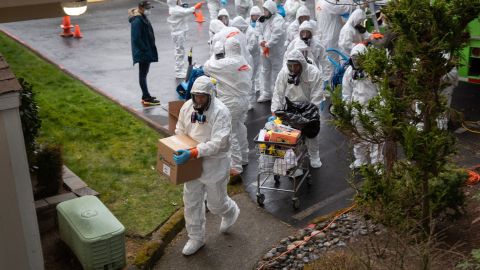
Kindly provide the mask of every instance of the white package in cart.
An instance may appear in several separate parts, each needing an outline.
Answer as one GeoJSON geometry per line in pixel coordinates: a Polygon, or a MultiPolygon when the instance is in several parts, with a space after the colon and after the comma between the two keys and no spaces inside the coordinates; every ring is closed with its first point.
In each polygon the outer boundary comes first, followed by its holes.
{"type": "Polygon", "coordinates": [[[276,159],[273,166],[273,172],[275,175],[279,175],[286,176],[289,169],[293,168],[293,167],[297,166],[296,156],[293,150],[292,149],[288,149],[285,153],[285,154],[284,158],[276,158],[276,159]]]}

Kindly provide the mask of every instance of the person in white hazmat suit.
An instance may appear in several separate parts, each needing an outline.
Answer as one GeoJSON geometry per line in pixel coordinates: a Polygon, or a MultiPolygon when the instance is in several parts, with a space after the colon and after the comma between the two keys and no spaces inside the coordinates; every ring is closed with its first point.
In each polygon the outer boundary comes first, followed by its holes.
{"type": "Polygon", "coordinates": [[[224,8],[219,11],[217,19],[221,21],[225,26],[230,26],[230,17],[228,11],[224,8]]]}
{"type": "Polygon", "coordinates": [[[321,34],[322,45],[327,49],[334,48],[338,48],[338,42],[339,36],[343,23],[341,15],[351,13],[355,7],[353,0],[325,1],[327,0],[315,0],[315,15],[317,23],[317,33],[321,34]]]}
{"type": "Polygon", "coordinates": [[[285,21],[285,26],[288,30],[288,26],[292,23],[297,19],[297,15],[296,15],[300,7],[305,6],[305,1],[301,0],[286,0],[284,5],[285,13],[286,11],[286,16],[284,17],[285,21]]]}
{"type": "Polygon", "coordinates": [[[234,1],[235,5],[235,8],[237,15],[242,17],[245,19],[247,19],[249,15],[250,11],[253,6],[253,1],[251,0],[236,0],[234,1]]]}
{"type": "Polygon", "coordinates": [[[371,35],[366,29],[363,25],[366,19],[366,15],[364,11],[360,9],[356,9],[349,17],[347,21],[340,31],[339,39],[338,43],[339,49],[348,55],[350,55],[353,47],[357,44],[362,43],[370,39],[371,35]]]}
{"type": "Polygon", "coordinates": [[[193,158],[202,158],[202,175],[197,179],[185,183],[183,193],[185,224],[189,239],[181,252],[185,255],[192,255],[205,244],[205,195],[209,211],[222,217],[220,232],[227,232],[238,218],[240,211],[237,205],[227,194],[227,185],[229,177],[229,164],[230,156],[229,152],[231,129],[231,118],[228,108],[219,100],[215,96],[215,87],[210,78],[202,76],[195,80],[191,92],[193,98],[185,102],[181,109],[176,127],[175,134],[187,135],[200,143],[195,148],[179,150],[173,160],[178,164],[182,164],[193,158]]]}
{"type": "Polygon", "coordinates": [[[169,7],[169,17],[166,19],[170,26],[172,39],[175,45],[175,74],[176,78],[185,78],[187,69],[185,58],[185,54],[186,54],[184,46],[186,39],[186,34],[189,29],[188,26],[187,17],[192,15],[196,9],[200,8],[202,4],[200,3],[196,4],[194,7],[186,8],[179,6],[179,0],[167,0],[167,4],[169,7]]]}
{"type": "Polygon", "coordinates": [[[305,56],[312,60],[312,64],[316,66],[319,70],[324,83],[330,79],[332,70],[331,64],[328,60],[326,50],[322,45],[320,39],[314,35],[314,26],[311,21],[304,21],[299,28],[298,36],[291,42],[285,53],[284,62],[286,64],[288,53],[296,49],[306,52],[305,56]]]}
{"type": "Polygon", "coordinates": [[[313,24],[314,28],[313,33],[315,36],[316,22],[313,20],[311,20],[310,13],[310,12],[306,6],[301,6],[298,10],[296,15],[296,19],[289,25],[286,32],[286,36],[285,47],[288,48],[288,46],[294,39],[298,37],[299,31],[299,26],[305,21],[309,21],[313,24]]]}
{"type": "Polygon", "coordinates": [[[222,43],[225,43],[226,39],[230,37],[237,39],[240,43],[241,47],[242,55],[250,66],[252,66],[253,60],[247,49],[247,40],[245,35],[237,28],[229,26],[225,26],[223,23],[218,20],[213,20],[210,24],[209,30],[213,35],[210,41],[210,56],[213,52],[213,47],[218,40],[222,43]]]}
{"type": "MultiPolygon", "coordinates": [[[[284,109],[286,102],[286,96],[293,102],[309,102],[319,106],[324,96],[324,93],[321,88],[322,86],[322,78],[320,72],[314,65],[308,64],[303,54],[298,50],[292,50],[287,56],[287,62],[278,75],[276,82],[271,105],[272,116],[275,111],[284,109]]],[[[319,134],[314,138],[307,138],[306,142],[310,159],[310,165],[314,168],[320,168],[322,165],[319,154],[319,134]]]]}
{"type": "MultiPolygon", "coordinates": [[[[355,101],[364,106],[366,106],[370,100],[378,94],[377,86],[373,83],[366,73],[359,67],[357,61],[358,55],[366,53],[367,48],[362,44],[356,44],[351,51],[351,64],[345,72],[342,81],[342,98],[345,102],[350,103],[355,101]]],[[[383,157],[381,149],[381,145],[368,142],[354,142],[353,150],[354,156],[354,161],[350,166],[351,169],[356,169],[364,165],[377,163],[383,161],[383,157]]],[[[362,132],[363,128],[356,115],[357,114],[354,110],[354,123],[360,133],[362,132]]]]}
{"type": "Polygon", "coordinates": [[[258,65],[260,53],[258,42],[258,33],[256,36],[253,29],[249,33],[249,30],[251,27],[243,17],[237,15],[232,21],[231,26],[239,29],[243,33],[245,34],[247,41],[247,52],[252,60],[252,63],[249,63],[252,69],[252,85],[251,90],[249,96],[249,105],[248,109],[251,110],[256,102],[255,81],[255,75],[258,79],[258,65]],[[252,53],[256,54],[257,59],[255,59],[252,53]],[[257,62],[257,67],[255,67],[255,62],[257,62]],[[256,52],[254,48],[251,47],[256,47],[256,52]]]}
{"type": "Polygon", "coordinates": [[[236,176],[243,172],[242,164],[243,165],[248,163],[248,152],[247,129],[245,125],[249,102],[249,96],[251,89],[251,80],[252,72],[251,68],[241,55],[241,50],[240,43],[235,38],[228,38],[225,43],[225,58],[221,59],[210,59],[204,65],[203,69],[206,74],[217,80],[217,96],[225,105],[230,110],[231,116],[232,135],[231,144],[231,175],[236,176]]]}
{"type": "Polygon", "coordinates": [[[261,60],[261,51],[259,43],[259,24],[258,20],[262,14],[261,9],[257,6],[255,6],[251,9],[249,21],[249,26],[246,33],[247,41],[247,48],[250,53],[252,57],[252,90],[251,92],[249,109],[252,109],[254,107],[256,100],[256,92],[259,92],[261,88],[260,78],[261,60]]]}
{"type": "Polygon", "coordinates": [[[264,14],[260,19],[259,38],[261,50],[261,58],[262,64],[261,75],[261,82],[263,85],[257,102],[265,102],[271,100],[276,78],[282,67],[283,56],[284,52],[285,35],[284,21],[283,17],[277,13],[277,8],[274,1],[266,1],[263,6],[264,14]]]}
{"type": "Polygon", "coordinates": [[[210,15],[210,21],[216,20],[217,19],[220,8],[220,0],[207,0],[207,5],[210,15]]]}

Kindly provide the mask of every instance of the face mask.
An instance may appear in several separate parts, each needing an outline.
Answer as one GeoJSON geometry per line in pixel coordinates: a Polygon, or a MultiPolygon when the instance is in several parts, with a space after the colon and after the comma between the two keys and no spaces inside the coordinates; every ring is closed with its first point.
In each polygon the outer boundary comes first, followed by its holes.
{"type": "Polygon", "coordinates": [[[254,29],[256,26],[256,21],[251,21],[251,25],[254,29]]]}
{"type": "Polygon", "coordinates": [[[364,26],[360,25],[356,25],[354,28],[361,34],[365,33],[366,32],[366,28],[364,26]]]}
{"type": "Polygon", "coordinates": [[[216,58],[217,60],[225,58],[225,57],[224,53],[219,53],[221,54],[216,54],[215,56],[215,60],[216,58]]]}
{"type": "Polygon", "coordinates": [[[309,46],[310,46],[311,38],[305,37],[301,37],[301,41],[302,39],[306,45],[309,46]]]}
{"type": "Polygon", "coordinates": [[[150,9],[146,9],[146,11],[145,9],[143,14],[146,16],[152,15],[151,14],[151,10],[150,9]]]}
{"type": "Polygon", "coordinates": [[[183,3],[180,5],[184,8],[188,8],[189,6],[189,4],[187,3],[183,3]]]}
{"type": "Polygon", "coordinates": [[[300,76],[298,75],[294,75],[296,74],[289,73],[288,76],[287,83],[290,84],[295,84],[293,85],[298,86],[300,82],[300,76]]]}
{"type": "Polygon", "coordinates": [[[261,23],[265,22],[266,19],[268,19],[264,16],[260,16],[262,17],[259,17],[258,21],[261,23]]]}

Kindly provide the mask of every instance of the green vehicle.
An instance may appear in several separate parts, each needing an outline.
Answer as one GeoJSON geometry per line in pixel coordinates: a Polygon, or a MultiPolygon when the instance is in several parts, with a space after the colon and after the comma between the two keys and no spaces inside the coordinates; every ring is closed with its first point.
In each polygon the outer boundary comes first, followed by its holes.
{"type": "Polygon", "coordinates": [[[469,23],[468,28],[470,35],[470,40],[468,45],[461,51],[462,57],[458,71],[460,81],[463,81],[476,84],[480,84],[480,18],[478,18],[469,23]]]}

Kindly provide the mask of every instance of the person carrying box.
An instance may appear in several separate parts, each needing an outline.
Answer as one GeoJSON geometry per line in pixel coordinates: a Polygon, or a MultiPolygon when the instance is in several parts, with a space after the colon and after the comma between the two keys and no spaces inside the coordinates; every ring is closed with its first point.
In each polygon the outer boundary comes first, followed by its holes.
{"type": "Polygon", "coordinates": [[[184,203],[184,212],[186,227],[189,239],[181,252],[185,255],[192,255],[205,245],[205,193],[208,209],[213,213],[222,217],[220,232],[225,233],[237,220],[240,210],[235,202],[227,195],[227,184],[229,180],[230,156],[231,117],[228,108],[219,100],[215,98],[215,87],[210,78],[206,76],[201,76],[195,80],[191,91],[192,99],[188,100],[181,108],[175,132],[178,135],[186,135],[199,142],[195,148],[179,150],[177,154],[173,157],[176,164],[182,164],[188,162],[188,160],[202,157],[202,175],[197,179],[185,183],[183,199],[184,203]]]}

